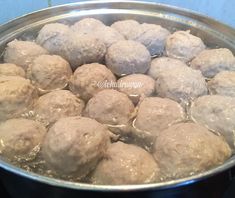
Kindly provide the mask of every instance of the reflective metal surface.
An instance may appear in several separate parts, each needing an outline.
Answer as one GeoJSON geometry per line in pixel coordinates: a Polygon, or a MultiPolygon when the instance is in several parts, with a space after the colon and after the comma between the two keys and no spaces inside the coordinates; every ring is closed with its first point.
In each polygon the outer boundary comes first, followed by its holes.
{"type": "MultiPolygon", "coordinates": [[[[118,1],[112,2],[106,1],[86,2],[65,5],[51,8],[36,12],[22,17],[12,21],[4,25],[0,26],[0,51],[3,51],[6,43],[15,38],[28,39],[33,40],[36,36],[39,29],[45,24],[57,21],[68,24],[71,24],[82,18],[89,17],[93,17],[101,20],[108,25],[112,24],[115,21],[125,19],[134,19],[140,22],[153,23],[159,24],[171,31],[179,29],[185,30],[189,29],[193,34],[202,38],[208,47],[224,47],[228,48],[235,54],[235,30],[232,28],[209,18],[190,11],[155,3],[138,2],[130,1],[118,1]]],[[[49,178],[29,172],[13,166],[1,160],[0,161],[0,167],[6,171],[28,179],[40,182],[56,188],[61,187],[65,189],[84,190],[106,192],[115,192],[120,191],[125,192],[141,190],[157,190],[182,186],[187,185],[220,173],[230,168],[235,165],[235,155],[222,165],[211,170],[187,178],[164,182],[153,184],[131,185],[112,186],[104,185],[95,185],[79,183],[75,183],[49,178]]]]}

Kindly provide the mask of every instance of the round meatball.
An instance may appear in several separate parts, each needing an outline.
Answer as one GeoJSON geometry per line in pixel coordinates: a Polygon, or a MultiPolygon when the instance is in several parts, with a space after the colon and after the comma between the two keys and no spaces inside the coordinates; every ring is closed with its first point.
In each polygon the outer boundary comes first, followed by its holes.
{"type": "Polygon", "coordinates": [[[46,134],[46,128],[44,128],[44,126],[39,123],[32,120],[22,119],[24,118],[21,118],[17,119],[11,119],[1,123],[0,126],[0,137],[1,141],[0,148],[0,154],[5,157],[11,160],[18,159],[30,160],[34,158],[38,152],[40,148],[40,144],[41,144],[45,134],[46,134]]]}
{"type": "Polygon", "coordinates": [[[130,40],[134,40],[137,36],[141,34],[141,30],[140,25],[137,21],[133,20],[121,20],[123,21],[119,21],[115,22],[110,26],[115,29],[120,33],[127,39],[130,40]]]}
{"type": "Polygon", "coordinates": [[[59,119],[49,130],[45,137],[42,147],[42,152],[45,160],[49,167],[56,171],[60,175],[69,175],[79,179],[84,177],[88,174],[95,168],[97,164],[104,156],[106,152],[109,142],[109,132],[107,128],[93,119],[81,117],[68,117],[59,119]]]}
{"type": "Polygon", "coordinates": [[[30,81],[21,77],[15,76],[1,76],[0,79],[0,120],[4,120],[20,116],[21,114],[25,112],[30,108],[34,101],[37,97],[37,92],[34,86],[31,85],[30,81]]]}
{"type": "Polygon", "coordinates": [[[132,113],[134,112],[134,106],[130,99],[129,100],[128,96],[122,93],[115,90],[110,89],[106,89],[97,93],[94,97],[89,100],[86,106],[85,111],[85,115],[91,118],[95,119],[99,122],[104,124],[115,125],[123,125],[127,124],[132,117],[132,113]]]}
{"type": "Polygon", "coordinates": [[[107,53],[105,58],[107,67],[114,73],[119,76],[136,73],[145,73],[149,68],[151,60],[151,58],[150,54],[145,46],[137,42],[128,40],[130,41],[120,41],[112,45],[108,48],[107,53]]]}
{"type": "Polygon", "coordinates": [[[157,79],[160,73],[165,71],[170,70],[174,68],[183,67],[187,67],[187,65],[183,62],[177,59],[175,59],[167,57],[159,57],[161,58],[156,58],[152,60],[150,67],[148,71],[148,75],[155,79],[157,79]]]}
{"type": "Polygon", "coordinates": [[[134,122],[134,127],[139,130],[136,131],[137,135],[142,137],[146,137],[150,136],[151,140],[151,141],[155,139],[155,137],[157,137],[161,131],[167,128],[173,124],[178,122],[184,120],[185,116],[185,114],[183,108],[176,102],[172,100],[166,98],[152,97],[148,97],[150,98],[146,98],[140,103],[135,121],[134,122]]]}
{"type": "Polygon", "coordinates": [[[229,71],[223,71],[219,73],[213,78],[213,79],[208,82],[209,89],[210,93],[215,94],[221,95],[225,95],[233,97],[235,97],[235,72],[229,71]]]}
{"type": "Polygon", "coordinates": [[[26,71],[28,67],[32,62],[34,58],[38,57],[39,55],[48,54],[48,53],[45,49],[33,42],[29,41],[20,41],[15,39],[7,44],[4,55],[4,62],[8,63],[12,63],[17,65],[21,67],[26,71]]]}
{"type": "Polygon", "coordinates": [[[176,101],[182,104],[183,105],[188,105],[189,102],[193,99],[198,97],[202,95],[206,95],[207,93],[207,89],[205,80],[200,71],[191,69],[192,68],[186,67],[176,67],[178,68],[173,68],[160,73],[156,81],[156,91],[159,97],[166,97],[176,101]]]}
{"type": "Polygon", "coordinates": [[[157,164],[149,153],[143,149],[134,145],[126,144],[118,142],[110,145],[107,151],[107,157],[105,158],[99,163],[92,176],[92,183],[96,184],[113,185],[135,184],[150,183],[158,181],[160,177],[159,174],[160,171],[157,164]]]}
{"type": "Polygon", "coordinates": [[[124,93],[127,94],[134,104],[136,104],[140,101],[139,100],[145,98],[143,97],[148,97],[154,94],[155,90],[155,80],[150,77],[146,75],[142,74],[133,74],[131,75],[125,76],[119,79],[118,82],[118,89],[119,91],[124,93]]]}
{"type": "Polygon", "coordinates": [[[25,71],[20,67],[14,64],[8,63],[3,63],[1,64],[0,65],[0,76],[4,75],[5,76],[16,76],[25,77],[25,71]]]}
{"type": "Polygon", "coordinates": [[[151,24],[147,24],[145,23],[140,25],[141,31],[140,33],[134,40],[139,42],[146,46],[152,56],[157,55],[163,54],[165,50],[165,45],[167,37],[170,35],[170,32],[166,29],[162,27],[159,25],[151,24]]]}
{"type": "Polygon", "coordinates": [[[191,123],[180,123],[175,125],[174,125],[165,130],[161,132],[156,140],[155,145],[154,157],[159,165],[163,178],[173,179],[190,176],[196,173],[202,172],[221,164],[228,158],[231,156],[231,151],[227,143],[220,137],[207,130],[207,129],[197,124],[191,123]]]}
{"type": "Polygon", "coordinates": [[[66,90],[56,90],[58,91],[53,91],[40,97],[35,104],[34,109],[36,119],[42,122],[46,125],[53,123],[59,119],[64,117],[75,116],[80,116],[85,105],[83,101],[75,96],[70,91],[66,90]]]}
{"type": "Polygon", "coordinates": [[[47,24],[40,30],[36,39],[36,42],[40,45],[42,46],[50,52],[50,54],[54,54],[59,55],[63,57],[65,53],[67,44],[70,37],[70,28],[66,25],[59,23],[50,23],[52,24],[47,24]]]}
{"type": "Polygon", "coordinates": [[[234,134],[235,124],[234,119],[235,121],[235,98],[227,96],[213,95],[209,96],[204,96],[200,97],[194,101],[191,107],[191,117],[194,121],[199,123],[210,129],[223,135],[233,150],[235,147],[235,138],[234,134]]]}
{"type": "Polygon", "coordinates": [[[201,70],[202,74],[206,77],[210,78],[215,76],[218,73],[225,70],[231,71],[235,71],[235,58],[230,50],[225,48],[222,48],[218,49],[210,49],[202,51],[197,57],[192,60],[191,65],[192,68],[195,69],[201,70]]]}
{"type": "Polygon", "coordinates": [[[106,84],[110,83],[110,87],[112,82],[114,83],[116,82],[116,78],[113,74],[106,66],[96,63],[91,63],[93,64],[89,64],[81,65],[83,66],[77,68],[74,73],[70,80],[70,89],[74,94],[78,95],[83,99],[86,101],[88,100],[100,91],[106,89],[105,84],[106,84]]]}
{"type": "Polygon", "coordinates": [[[89,33],[93,34],[96,30],[96,29],[100,27],[104,27],[105,25],[99,20],[92,18],[85,18],[77,22],[73,25],[71,27],[72,30],[77,33],[82,34],[91,34],[89,33]]]}
{"type": "Polygon", "coordinates": [[[177,31],[168,37],[166,41],[166,52],[169,57],[176,58],[181,60],[185,62],[187,62],[189,61],[195,57],[202,51],[205,49],[205,46],[203,42],[200,38],[190,34],[190,31],[177,31]]]}
{"type": "Polygon", "coordinates": [[[48,91],[65,88],[68,84],[71,74],[72,76],[72,71],[68,62],[59,56],[55,55],[42,55],[36,58],[35,58],[31,65],[29,67],[27,71],[27,76],[38,89],[43,92],[48,91]]]}
{"type": "Polygon", "coordinates": [[[103,42],[106,46],[107,48],[111,46],[113,44],[119,41],[124,40],[126,39],[119,33],[119,32],[112,28],[107,26],[103,26],[98,28],[93,32],[92,31],[91,35],[103,42]]]}

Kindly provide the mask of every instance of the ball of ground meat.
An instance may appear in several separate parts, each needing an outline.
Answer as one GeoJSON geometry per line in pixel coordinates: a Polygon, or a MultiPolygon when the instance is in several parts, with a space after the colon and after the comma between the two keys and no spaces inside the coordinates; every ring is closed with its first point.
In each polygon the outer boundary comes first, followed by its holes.
{"type": "Polygon", "coordinates": [[[31,85],[30,81],[24,78],[16,76],[0,76],[0,120],[4,120],[20,116],[23,113],[29,109],[37,97],[37,92],[34,86],[32,85],[31,85]]]}
{"type": "Polygon", "coordinates": [[[166,97],[176,101],[182,104],[183,105],[188,105],[189,102],[193,99],[198,97],[202,95],[206,95],[207,91],[206,82],[200,71],[191,69],[192,68],[186,67],[176,67],[178,68],[173,68],[160,73],[156,81],[156,91],[159,97],[166,97]]]}
{"type": "Polygon", "coordinates": [[[72,31],[73,31],[80,34],[88,34],[92,33],[91,34],[95,32],[97,28],[106,26],[99,20],[92,18],[85,18],[77,22],[73,25],[71,27],[72,31]]]}
{"type": "Polygon", "coordinates": [[[136,104],[142,99],[145,97],[148,97],[154,94],[155,90],[155,80],[150,77],[146,75],[142,74],[134,74],[126,76],[125,76],[119,79],[117,83],[118,85],[118,89],[119,91],[124,93],[129,96],[129,97],[135,105],[136,104]]]}
{"type": "Polygon", "coordinates": [[[221,164],[227,159],[231,156],[231,151],[227,143],[220,137],[207,130],[207,129],[197,124],[191,123],[179,123],[168,128],[160,133],[155,143],[155,149],[154,156],[160,168],[163,178],[173,179],[190,176],[196,173],[202,172],[221,164]]]}
{"type": "Polygon", "coordinates": [[[125,144],[121,142],[118,142],[110,145],[107,151],[107,157],[105,158],[99,163],[92,176],[92,183],[96,184],[113,185],[135,184],[139,184],[155,182],[159,180],[159,173],[160,171],[157,164],[154,160],[152,156],[146,151],[138,146],[125,144]]]}
{"type": "Polygon", "coordinates": [[[148,71],[148,75],[155,79],[157,79],[160,73],[165,71],[170,70],[174,68],[183,67],[187,67],[187,65],[183,62],[177,59],[175,59],[167,57],[160,57],[152,60],[150,67],[148,71]]]}
{"type": "Polygon", "coordinates": [[[1,141],[0,148],[0,154],[5,157],[11,160],[18,159],[30,160],[34,158],[38,152],[40,148],[40,144],[41,144],[45,134],[46,134],[46,128],[41,124],[32,120],[25,119],[21,118],[17,119],[11,119],[1,123],[0,126],[0,137],[1,141]]]}
{"type": "Polygon", "coordinates": [[[213,77],[218,73],[225,70],[234,71],[235,71],[235,58],[230,50],[225,48],[222,48],[218,49],[211,49],[205,50],[200,53],[192,60],[191,65],[192,68],[195,69],[201,70],[202,74],[206,77],[210,78],[213,77]]]}
{"type": "Polygon", "coordinates": [[[97,164],[104,156],[106,152],[109,142],[109,132],[107,128],[103,125],[94,120],[89,118],[79,117],[68,117],[59,119],[49,130],[45,137],[42,147],[42,152],[45,160],[48,166],[55,170],[58,174],[69,175],[79,179],[84,177],[88,174],[95,168],[97,164]]]}
{"type": "Polygon", "coordinates": [[[89,100],[86,106],[85,111],[85,115],[91,118],[95,119],[99,122],[104,124],[117,125],[127,124],[131,118],[134,111],[134,106],[130,99],[129,100],[128,96],[122,93],[115,90],[110,89],[106,89],[97,93],[94,97],[89,100]]]}
{"type": "Polygon", "coordinates": [[[27,71],[27,76],[38,89],[43,92],[48,91],[65,88],[68,84],[71,74],[72,76],[72,71],[68,62],[59,56],[55,55],[41,55],[34,59],[32,63],[29,67],[27,71]]]}
{"type": "Polygon", "coordinates": [[[106,46],[107,48],[111,46],[113,44],[119,41],[125,40],[125,39],[119,32],[112,28],[107,26],[103,26],[98,28],[93,32],[92,31],[91,35],[103,42],[106,46]]]}
{"type": "Polygon", "coordinates": [[[177,31],[168,37],[166,41],[166,52],[169,57],[176,58],[181,60],[185,62],[187,62],[189,61],[195,57],[202,51],[205,49],[205,46],[203,42],[200,38],[190,34],[190,31],[177,31]]]}
{"type": "Polygon", "coordinates": [[[80,116],[85,105],[83,101],[67,90],[56,90],[58,91],[53,91],[40,97],[39,98],[35,104],[34,109],[36,119],[40,121],[46,125],[56,122],[58,119],[71,116],[80,116]]]}
{"type": "Polygon", "coordinates": [[[191,118],[196,122],[203,125],[208,128],[219,133],[224,136],[227,142],[228,142],[232,149],[234,149],[235,147],[235,138],[234,134],[235,124],[234,119],[235,121],[235,98],[227,96],[213,95],[209,95],[211,96],[204,96],[200,97],[193,102],[191,106],[190,115],[191,113],[191,118]]]}
{"type": "Polygon", "coordinates": [[[170,35],[170,32],[166,29],[162,27],[159,25],[151,24],[147,24],[145,23],[140,25],[140,29],[141,29],[140,33],[134,40],[141,43],[146,46],[152,56],[157,55],[163,54],[165,50],[165,45],[167,37],[170,35]]]}
{"type": "Polygon", "coordinates": [[[208,86],[210,93],[215,94],[221,95],[225,95],[233,97],[235,97],[235,72],[229,71],[223,71],[219,73],[218,73],[213,79],[208,82],[208,86]]]}
{"type": "Polygon", "coordinates": [[[25,77],[25,71],[20,67],[14,64],[8,63],[4,63],[0,64],[0,75],[3,76],[1,75],[8,76],[16,76],[25,77]]]}
{"type": "Polygon", "coordinates": [[[75,94],[79,96],[86,101],[87,101],[97,93],[102,90],[107,88],[109,88],[104,86],[109,86],[108,84],[109,82],[111,87],[111,84],[116,82],[116,78],[113,74],[106,66],[96,63],[91,63],[93,64],[89,64],[81,65],[83,66],[77,68],[74,73],[70,80],[70,90],[75,94]]]}
{"type": "Polygon", "coordinates": [[[108,48],[107,53],[105,58],[107,67],[114,73],[119,76],[136,73],[145,73],[149,68],[151,60],[151,58],[150,54],[145,46],[137,42],[128,40],[130,41],[120,41],[112,45],[108,48]]]}
{"type": "Polygon", "coordinates": [[[40,46],[33,42],[29,41],[20,41],[15,39],[7,44],[4,55],[4,62],[8,63],[12,63],[17,65],[21,67],[26,71],[28,67],[32,62],[34,58],[38,57],[39,55],[48,54],[47,50],[46,50],[40,46]]]}
{"type": "Polygon", "coordinates": [[[150,141],[152,141],[158,136],[161,131],[167,128],[173,124],[182,121],[185,117],[185,113],[182,107],[176,102],[172,100],[166,98],[152,97],[148,97],[150,98],[145,98],[140,104],[138,110],[136,118],[133,125],[137,129],[136,134],[138,136],[145,138],[150,137],[150,141]]]}
{"type": "Polygon", "coordinates": [[[140,25],[137,21],[133,20],[121,20],[123,21],[118,21],[113,23],[111,26],[111,27],[115,29],[125,37],[125,38],[129,40],[134,40],[139,34],[140,36],[141,30],[140,25]]]}

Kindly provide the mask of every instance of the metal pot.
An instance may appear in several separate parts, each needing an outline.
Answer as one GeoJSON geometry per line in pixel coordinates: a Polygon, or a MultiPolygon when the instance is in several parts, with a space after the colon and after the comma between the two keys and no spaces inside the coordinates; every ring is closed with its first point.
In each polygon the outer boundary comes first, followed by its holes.
{"type": "MultiPolygon", "coordinates": [[[[16,19],[0,27],[0,51],[4,50],[6,43],[15,38],[30,39],[34,39],[39,29],[45,24],[57,21],[70,24],[84,17],[92,17],[97,18],[109,25],[118,20],[127,19],[134,19],[140,22],[153,23],[159,24],[167,28],[172,31],[179,29],[184,30],[190,29],[193,34],[202,38],[207,46],[212,47],[224,47],[228,48],[235,54],[235,30],[232,28],[212,19],[187,10],[155,3],[128,1],[85,1],[82,2],[54,7],[36,12],[16,19]]],[[[117,196],[136,197],[140,196],[149,197],[155,196],[162,197],[182,197],[182,193],[187,192],[194,183],[199,183],[203,180],[213,178],[217,175],[225,172],[235,165],[235,156],[233,156],[222,165],[208,171],[186,178],[153,184],[129,185],[112,186],[104,185],[95,185],[79,183],[75,183],[49,178],[26,171],[0,160],[0,178],[2,182],[13,197],[66,197],[91,196],[96,197],[117,196]]],[[[194,193],[190,197],[199,197],[194,193]]]]}

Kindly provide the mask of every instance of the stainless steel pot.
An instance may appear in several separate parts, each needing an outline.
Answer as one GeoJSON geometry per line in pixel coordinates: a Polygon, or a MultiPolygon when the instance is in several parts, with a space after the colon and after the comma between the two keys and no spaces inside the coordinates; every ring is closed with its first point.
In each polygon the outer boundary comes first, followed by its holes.
{"type": "MultiPolygon", "coordinates": [[[[123,19],[134,19],[143,22],[160,24],[172,31],[179,29],[185,30],[190,29],[192,33],[202,38],[209,47],[224,47],[228,48],[235,53],[235,30],[232,28],[212,19],[187,10],[155,3],[140,2],[134,1],[85,1],[77,3],[59,6],[46,9],[16,19],[0,27],[0,51],[3,51],[6,43],[15,38],[32,39],[36,36],[37,32],[44,24],[58,21],[70,24],[84,17],[94,17],[103,21],[107,24],[111,24],[115,21],[123,19]]],[[[1,160],[0,161],[0,178],[6,187],[14,197],[72,197],[83,196],[88,194],[94,196],[107,196],[114,192],[122,195],[133,196],[142,195],[147,196],[158,195],[158,197],[167,197],[167,195],[174,195],[174,189],[178,191],[184,191],[188,188],[187,186],[205,179],[210,178],[229,169],[235,165],[235,155],[222,165],[211,170],[187,178],[153,184],[132,185],[110,186],[95,185],[76,183],[49,178],[29,172],[13,166],[1,160]]]]}

